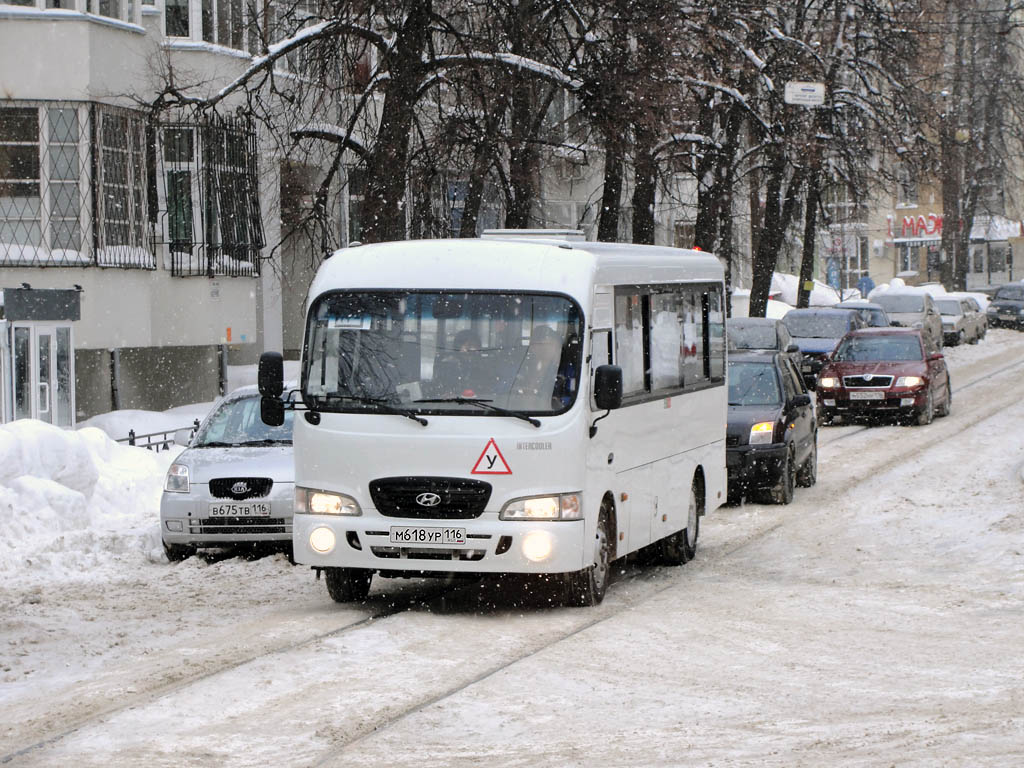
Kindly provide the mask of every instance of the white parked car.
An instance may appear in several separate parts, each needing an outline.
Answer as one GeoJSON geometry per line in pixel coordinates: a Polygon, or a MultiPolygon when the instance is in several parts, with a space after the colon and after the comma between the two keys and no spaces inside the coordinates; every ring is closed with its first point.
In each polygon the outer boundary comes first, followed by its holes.
{"type": "Polygon", "coordinates": [[[161,501],[161,536],[166,555],[170,561],[182,560],[204,547],[223,547],[245,542],[275,544],[291,553],[294,466],[292,446],[292,422],[295,411],[287,410],[283,426],[266,426],[260,418],[260,397],[254,385],[236,390],[223,398],[202,423],[186,449],[169,468],[161,501]]]}

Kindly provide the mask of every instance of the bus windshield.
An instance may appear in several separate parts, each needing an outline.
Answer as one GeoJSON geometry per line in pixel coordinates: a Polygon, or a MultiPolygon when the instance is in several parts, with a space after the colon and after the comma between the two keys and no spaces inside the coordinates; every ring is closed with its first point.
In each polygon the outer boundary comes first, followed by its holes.
{"type": "Polygon", "coordinates": [[[309,315],[301,387],[308,406],[321,411],[348,412],[386,411],[387,406],[413,412],[497,415],[501,411],[480,407],[480,403],[525,413],[546,414],[563,412],[573,404],[578,390],[581,362],[583,319],[578,304],[562,295],[483,292],[459,293],[442,292],[378,291],[329,293],[316,300],[309,315]]]}

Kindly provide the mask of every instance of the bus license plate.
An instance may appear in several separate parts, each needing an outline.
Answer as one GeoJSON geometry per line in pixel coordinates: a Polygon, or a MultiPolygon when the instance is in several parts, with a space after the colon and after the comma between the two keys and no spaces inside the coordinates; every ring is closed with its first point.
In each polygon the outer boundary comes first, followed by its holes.
{"type": "Polygon", "coordinates": [[[884,399],[884,393],[880,392],[850,392],[849,396],[851,400],[880,400],[884,399]]]}
{"type": "Polygon", "coordinates": [[[390,542],[394,544],[417,545],[423,544],[447,546],[466,544],[466,528],[416,527],[392,526],[390,530],[390,542]]]}
{"type": "Polygon", "coordinates": [[[209,517],[270,517],[270,502],[251,502],[249,503],[212,503],[209,507],[209,517]]]}

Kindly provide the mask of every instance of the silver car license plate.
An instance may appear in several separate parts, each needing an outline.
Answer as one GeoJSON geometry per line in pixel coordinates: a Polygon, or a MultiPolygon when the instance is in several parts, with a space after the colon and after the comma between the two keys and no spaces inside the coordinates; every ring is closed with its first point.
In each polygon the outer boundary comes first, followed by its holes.
{"type": "Polygon", "coordinates": [[[222,503],[211,503],[209,506],[209,517],[269,517],[271,509],[270,502],[248,502],[244,503],[234,502],[226,502],[222,503]]]}
{"type": "Polygon", "coordinates": [[[438,545],[442,546],[465,545],[466,541],[466,528],[459,528],[392,526],[390,530],[390,542],[394,544],[415,545],[438,545]]]}
{"type": "Polygon", "coordinates": [[[851,400],[880,400],[884,399],[884,392],[850,392],[849,396],[851,400]]]}

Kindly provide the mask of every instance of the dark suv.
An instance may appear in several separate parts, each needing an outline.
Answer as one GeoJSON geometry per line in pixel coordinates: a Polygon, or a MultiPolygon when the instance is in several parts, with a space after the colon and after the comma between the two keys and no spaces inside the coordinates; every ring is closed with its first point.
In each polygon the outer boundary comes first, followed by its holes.
{"type": "Polygon", "coordinates": [[[757,495],[775,503],[788,504],[793,498],[795,486],[809,487],[816,482],[817,460],[817,424],[811,398],[796,367],[786,353],[766,351],[751,351],[730,353],[728,365],[727,469],[728,473],[728,500],[737,504],[744,495],[757,495]]]}
{"type": "Polygon", "coordinates": [[[1018,329],[1024,328],[1024,284],[1009,284],[1000,287],[994,295],[986,310],[987,319],[989,327],[1012,327],[1018,329]]]}

